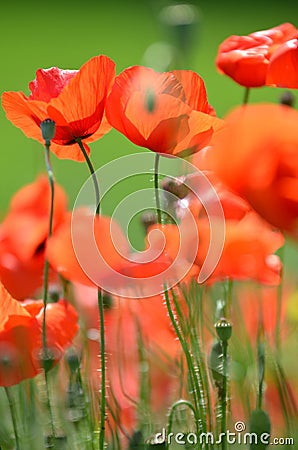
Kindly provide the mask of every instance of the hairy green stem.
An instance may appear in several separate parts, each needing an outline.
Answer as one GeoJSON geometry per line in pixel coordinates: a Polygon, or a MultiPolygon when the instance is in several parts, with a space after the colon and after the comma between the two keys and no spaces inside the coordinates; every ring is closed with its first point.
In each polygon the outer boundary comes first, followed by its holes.
{"type": "MultiPolygon", "coordinates": [[[[176,409],[182,406],[184,406],[190,409],[195,417],[196,417],[196,412],[193,406],[189,401],[182,399],[180,400],[179,400],[173,404],[172,404],[170,409],[168,422],[167,429],[167,436],[168,436],[172,433],[174,416],[175,412],[176,409]]],[[[197,421],[196,422],[196,430],[198,438],[200,436],[200,432],[197,421]]],[[[166,436],[165,448],[168,449],[169,447],[169,443],[167,438],[166,436]]]]}
{"type": "Polygon", "coordinates": [[[164,286],[164,292],[168,313],[173,327],[175,331],[177,337],[181,345],[183,352],[185,356],[189,373],[191,388],[194,400],[196,414],[195,415],[196,423],[199,428],[200,432],[206,432],[206,425],[203,419],[203,414],[200,413],[201,406],[199,396],[198,398],[200,388],[198,383],[197,376],[192,360],[192,357],[188,348],[187,342],[184,339],[181,333],[178,325],[175,319],[173,311],[171,305],[168,291],[166,286],[164,286]]]}
{"type": "MultiPolygon", "coordinates": [[[[52,167],[50,161],[50,142],[46,140],[45,145],[45,162],[50,188],[50,207],[49,218],[48,239],[52,235],[53,221],[54,199],[54,177],[52,167]]],[[[46,356],[47,351],[46,328],[46,310],[48,299],[49,270],[49,263],[46,257],[44,267],[44,274],[43,297],[44,308],[43,315],[42,333],[43,343],[43,349],[46,356]]]]}
{"type": "Polygon", "coordinates": [[[222,450],[226,450],[227,448],[227,441],[226,437],[227,427],[227,377],[228,373],[227,366],[227,356],[228,342],[226,341],[222,341],[223,359],[222,358],[223,364],[223,380],[221,400],[221,429],[222,437],[221,446],[222,450]]]}
{"type": "MultiPolygon", "coordinates": [[[[47,258],[45,258],[44,268],[43,291],[43,303],[44,307],[43,310],[42,333],[42,342],[43,346],[42,359],[44,368],[47,402],[47,408],[49,413],[50,423],[51,430],[53,438],[55,438],[55,433],[51,403],[50,398],[49,380],[48,373],[49,367],[45,367],[48,363],[48,359],[50,355],[48,350],[47,343],[46,318],[46,312],[48,300],[49,272],[49,263],[47,258]]],[[[50,205],[49,218],[48,239],[52,234],[53,223],[54,201],[54,195],[55,191],[54,186],[54,176],[50,160],[50,141],[45,141],[45,162],[48,178],[50,189],[50,205]]]]}
{"type": "Polygon", "coordinates": [[[13,388],[9,387],[5,387],[5,392],[8,400],[9,406],[12,422],[13,428],[16,444],[16,450],[21,450],[20,444],[17,427],[17,420],[15,406],[14,399],[11,390],[13,388]]]}
{"type": "MultiPolygon", "coordinates": [[[[99,287],[97,291],[98,302],[100,335],[100,351],[101,373],[101,381],[100,404],[100,419],[99,442],[99,450],[104,450],[105,444],[105,431],[106,409],[106,371],[105,348],[105,335],[104,314],[103,293],[101,288],[99,287]]],[[[83,154],[89,169],[92,179],[94,187],[96,203],[96,215],[100,215],[100,195],[99,186],[96,174],[94,168],[90,159],[80,138],[77,138],[76,140],[83,154]]]]}

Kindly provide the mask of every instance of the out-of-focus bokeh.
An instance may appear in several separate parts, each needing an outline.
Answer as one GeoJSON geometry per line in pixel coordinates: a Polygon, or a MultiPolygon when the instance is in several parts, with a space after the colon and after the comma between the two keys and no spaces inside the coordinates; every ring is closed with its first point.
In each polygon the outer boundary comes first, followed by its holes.
{"type": "MultiPolygon", "coordinates": [[[[287,21],[292,22],[298,27],[298,4],[292,0],[274,1],[212,1],[174,2],[159,0],[96,0],[74,1],[48,0],[36,2],[5,2],[1,7],[0,25],[1,59],[0,84],[1,92],[6,90],[21,91],[29,95],[28,82],[34,78],[36,69],[57,66],[63,68],[78,68],[91,57],[98,54],[105,54],[115,61],[118,73],[128,66],[139,64],[149,65],[160,70],[182,68],[195,70],[204,78],[210,102],[221,117],[233,106],[242,102],[244,91],[231,80],[217,73],[214,62],[218,46],[230,34],[245,34],[261,29],[266,29],[287,21]]],[[[27,138],[7,120],[1,108],[0,117],[1,143],[0,158],[1,175],[0,180],[0,210],[3,215],[12,194],[23,185],[32,181],[39,172],[44,171],[43,150],[39,143],[27,138]]],[[[96,168],[117,157],[140,150],[113,129],[107,136],[91,145],[91,155],[96,168]]],[[[86,165],[59,159],[53,155],[52,159],[57,180],[66,188],[72,205],[77,193],[88,174],[86,165]]],[[[282,92],[278,89],[263,88],[252,91],[251,101],[277,101],[282,92]]]]}

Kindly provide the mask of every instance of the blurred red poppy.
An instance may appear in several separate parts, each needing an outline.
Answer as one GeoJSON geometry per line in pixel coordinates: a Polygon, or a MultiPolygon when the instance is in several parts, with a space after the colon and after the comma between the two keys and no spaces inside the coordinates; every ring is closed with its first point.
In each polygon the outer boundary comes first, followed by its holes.
{"type": "Polygon", "coordinates": [[[297,199],[298,179],[298,137],[297,132],[298,112],[289,107],[271,104],[258,104],[237,108],[226,117],[226,126],[214,141],[214,146],[209,153],[210,164],[220,179],[229,187],[247,200],[250,204],[260,215],[274,226],[286,231],[297,238],[298,198],[297,199]]]}
{"type": "MultiPolygon", "coordinates": [[[[50,191],[49,184],[46,176],[39,176],[36,181],[20,189],[13,197],[11,201],[8,213],[0,226],[0,279],[6,288],[14,298],[21,299],[27,298],[34,295],[35,291],[42,286],[43,280],[43,272],[45,253],[45,246],[48,233],[49,223],[50,191]]],[[[54,230],[64,221],[66,212],[67,202],[66,196],[62,188],[56,183],[54,204],[53,225],[54,230]]]]}
{"type": "Polygon", "coordinates": [[[123,233],[118,225],[111,218],[104,216],[98,216],[94,217],[91,211],[87,209],[81,208],[73,212],[73,219],[69,213],[63,224],[55,231],[54,231],[47,244],[47,256],[52,267],[64,277],[69,280],[91,286],[99,285],[109,271],[117,268],[128,253],[128,243],[123,233]]]}
{"type": "MultiPolygon", "coordinates": [[[[0,282],[1,309],[0,320],[0,386],[10,386],[18,383],[25,379],[33,377],[37,375],[42,367],[41,353],[42,351],[42,337],[43,305],[42,301],[26,303],[22,304],[11,297],[0,282]]],[[[70,345],[78,330],[78,317],[74,308],[64,300],[60,300],[59,302],[47,305],[47,341],[48,347],[53,356],[53,364],[57,363],[61,357],[65,348],[70,345]]]]}
{"type": "Polygon", "coordinates": [[[40,127],[40,123],[48,117],[56,122],[56,132],[51,145],[51,150],[60,158],[71,159],[82,162],[84,158],[76,140],[81,139],[87,152],[90,152],[87,142],[94,142],[111,129],[104,116],[106,98],[109,92],[115,76],[115,63],[107,57],[102,55],[93,58],[86,62],[78,71],[64,70],[55,67],[48,69],[39,69],[36,74],[36,79],[28,84],[32,94],[28,97],[21,92],[4,92],[2,96],[2,105],[9,120],[23,131],[26,136],[37,140],[43,143],[40,127]]]}
{"type": "Polygon", "coordinates": [[[296,65],[289,66],[284,77],[281,73],[284,69],[282,61],[278,62],[278,51],[279,47],[287,46],[287,42],[298,37],[298,31],[291,23],[285,23],[276,27],[266,30],[255,32],[245,36],[239,36],[233,35],[226,39],[219,47],[216,62],[217,67],[220,72],[226,74],[239,84],[246,87],[259,87],[268,84],[276,84],[273,78],[277,73],[283,77],[284,82],[283,87],[293,87],[291,79],[297,75],[294,72],[296,65]],[[274,70],[267,80],[267,74],[271,72],[271,60],[275,60],[274,65],[274,70]]]}
{"type": "MultiPolygon", "coordinates": [[[[212,282],[228,278],[240,280],[255,280],[265,284],[277,285],[280,280],[281,262],[274,252],[283,245],[284,240],[282,234],[275,230],[254,211],[246,201],[227,189],[212,173],[205,173],[211,182],[222,206],[225,220],[225,238],[222,252],[217,264],[208,278],[207,282],[212,282]]],[[[208,214],[208,202],[212,201],[212,195],[209,201],[207,193],[204,208],[198,198],[191,193],[184,200],[184,205],[188,204],[188,209],[192,212],[193,218],[197,222],[198,244],[196,252],[195,263],[201,268],[206,259],[211,241],[221,225],[220,220],[216,216],[212,217],[212,233],[211,235],[210,218],[208,214]]],[[[194,241],[191,231],[187,232],[190,227],[191,223],[187,217],[183,217],[180,225],[189,243],[185,242],[186,254],[193,251],[194,241]]],[[[189,186],[200,190],[200,176],[191,175],[186,178],[189,186]]],[[[179,215],[183,215],[183,205],[182,211],[179,215]]]]}
{"type": "Polygon", "coordinates": [[[204,82],[198,75],[190,71],[182,71],[158,73],[148,67],[134,66],[123,71],[116,79],[107,101],[106,112],[110,124],[137,145],[165,155],[179,155],[183,150],[187,150],[193,139],[191,152],[196,151],[209,142],[213,132],[213,125],[217,125],[221,121],[214,116],[214,110],[208,105],[204,82]],[[184,145],[179,145],[185,138],[184,145]],[[193,121],[189,119],[194,116],[193,121]]]}

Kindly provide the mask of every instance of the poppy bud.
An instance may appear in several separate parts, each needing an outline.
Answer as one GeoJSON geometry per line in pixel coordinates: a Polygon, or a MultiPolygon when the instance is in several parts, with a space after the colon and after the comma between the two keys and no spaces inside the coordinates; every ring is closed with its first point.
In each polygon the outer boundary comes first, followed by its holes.
{"type": "Polygon", "coordinates": [[[161,187],[163,190],[168,192],[181,199],[185,198],[190,192],[190,190],[187,185],[184,184],[183,179],[179,179],[179,178],[174,179],[169,177],[165,177],[162,181],[161,183],[161,187]]]}
{"type": "Polygon", "coordinates": [[[157,223],[157,220],[156,213],[152,211],[145,211],[141,216],[141,223],[144,227],[146,234],[148,229],[151,225],[153,225],[157,223]]]}
{"type": "Polygon", "coordinates": [[[271,429],[270,419],[267,413],[261,409],[256,409],[252,411],[250,419],[250,424],[249,431],[252,436],[256,436],[256,440],[250,443],[250,450],[255,450],[259,449],[260,450],[264,449],[268,446],[269,442],[270,435],[271,429]]]}
{"type": "Polygon", "coordinates": [[[46,119],[40,123],[40,125],[42,136],[46,143],[48,143],[54,138],[56,130],[56,125],[54,121],[52,119],[48,118],[46,119]]]}
{"type": "Polygon", "coordinates": [[[216,333],[217,333],[219,339],[224,342],[228,341],[230,339],[232,332],[232,327],[231,323],[224,318],[220,318],[215,324],[216,333]]]}
{"type": "Polygon", "coordinates": [[[45,370],[43,371],[47,372],[50,370],[51,370],[55,363],[55,361],[57,358],[57,352],[53,349],[54,350],[47,348],[46,349],[42,349],[37,356],[39,360],[41,367],[45,370]],[[56,352],[56,356],[55,354],[56,352]]]}
{"type": "Polygon", "coordinates": [[[77,352],[74,348],[72,348],[68,350],[65,356],[66,361],[71,371],[71,372],[75,373],[80,366],[80,360],[79,356],[77,352]]]}
{"type": "Polygon", "coordinates": [[[290,91],[285,91],[280,97],[280,104],[285,105],[290,107],[294,107],[295,105],[295,98],[294,94],[290,91]]]}

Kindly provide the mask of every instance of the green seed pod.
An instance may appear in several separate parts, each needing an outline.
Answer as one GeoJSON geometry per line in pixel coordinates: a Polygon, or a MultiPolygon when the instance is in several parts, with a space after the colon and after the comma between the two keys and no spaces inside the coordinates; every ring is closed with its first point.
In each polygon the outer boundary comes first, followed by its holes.
{"type": "Polygon", "coordinates": [[[48,118],[46,119],[40,123],[40,126],[43,139],[48,143],[54,138],[56,131],[56,126],[55,122],[51,119],[48,118]]]}
{"type": "Polygon", "coordinates": [[[225,342],[229,340],[232,334],[232,324],[224,318],[221,318],[216,322],[214,326],[215,326],[216,332],[218,336],[221,341],[225,342]]]}

